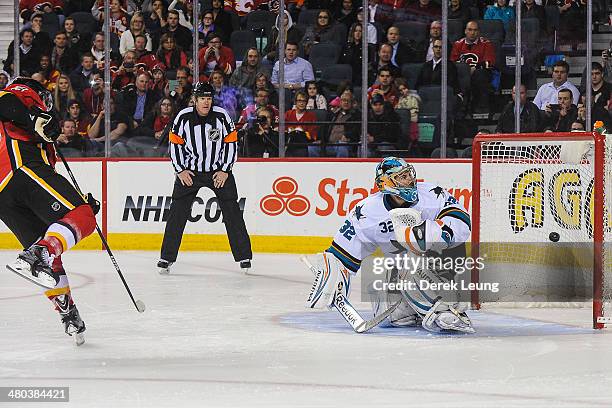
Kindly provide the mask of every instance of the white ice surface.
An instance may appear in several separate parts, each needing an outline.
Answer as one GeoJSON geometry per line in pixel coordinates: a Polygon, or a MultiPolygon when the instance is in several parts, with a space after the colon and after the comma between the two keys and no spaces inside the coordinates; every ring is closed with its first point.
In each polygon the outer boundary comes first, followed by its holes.
{"type": "MultiPolygon", "coordinates": [[[[157,252],[120,252],[115,254],[136,298],[146,302],[147,312],[137,314],[105,252],[75,251],[67,254],[64,261],[81,314],[87,325],[86,344],[78,349],[64,333],[57,314],[38,288],[6,270],[0,276],[0,386],[70,386],[70,404],[1,404],[8,407],[180,407],[498,407],[612,407],[612,335],[589,330],[590,310],[546,310],[510,311],[521,318],[507,318],[502,311],[473,315],[478,335],[436,336],[412,329],[376,329],[373,333],[362,335],[352,334],[333,312],[309,312],[302,306],[313,279],[294,255],[256,254],[252,276],[243,276],[228,253],[182,253],[170,276],[156,274],[157,252]],[[568,325],[546,324],[541,321],[564,322],[568,325]]],[[[0,265],[12,261],[17,252],[0,250],[0,265]]]]}

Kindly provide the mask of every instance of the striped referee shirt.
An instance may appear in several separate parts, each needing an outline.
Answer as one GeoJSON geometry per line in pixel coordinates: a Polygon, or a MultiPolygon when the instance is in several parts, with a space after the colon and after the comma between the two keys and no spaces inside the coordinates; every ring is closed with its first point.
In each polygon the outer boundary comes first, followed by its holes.
{"type": "Polygon", "coordinates": [[[201,172],[214,172],[220,170],[227,172],[231,171],[233,165],[237,159],[237,133],[233,122],[226,110],[217,106],[213,106],[206,117],[198,115],[194,107],[185,108],[178,113],[174,121],[172,130],[169,135],[171,160],[176,173],[186,170],[201,172]]]}

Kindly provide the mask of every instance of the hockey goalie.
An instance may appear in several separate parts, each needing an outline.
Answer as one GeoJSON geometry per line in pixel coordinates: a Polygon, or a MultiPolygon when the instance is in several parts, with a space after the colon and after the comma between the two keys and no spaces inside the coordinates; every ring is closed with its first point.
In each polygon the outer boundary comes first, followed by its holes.
{"type": "Polygon", "coordinates": [[[465,242],[469,239],[471,228],[470,217],[466,210],[446,189],[430,183],[418,182],[414,167],[401,158],[387,157],[376,168],[376,185],[380,191],[359,202],[354,208],[335,235],[331,245],[323,254],[318,254],[314,266],[305,259],[315,277],[307,302],[307,307],[336,309],[356,332],[364,332],[387,319],[392,326],[400,327],[421,325],[430,332],[454,331],[473,333],[472,323],[457,299],[433,289],[437,284],[451,281],[455,274],[453,270],[431,268],[427,262],[421,262],[419,268],[389,271],[384,278],[388,281],[399,278],[415,281],[426,281],[431,284],[409,286],[397,291],[381,291],[371,292],[375,318],[366,322],[355,310],[349,301],[351,278],[362,268],[362,261],[379,248],[386,257],[393,258],[400,252],[425,259],[452,255],[465,256],[465,242]]]}

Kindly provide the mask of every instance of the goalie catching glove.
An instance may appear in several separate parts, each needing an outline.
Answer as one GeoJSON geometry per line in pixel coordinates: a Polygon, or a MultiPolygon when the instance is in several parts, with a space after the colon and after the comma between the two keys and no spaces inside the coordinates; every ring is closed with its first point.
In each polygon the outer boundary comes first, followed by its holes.
{"type": "Polygon", "coordinates": [[[423,254],[430,250],[439,253],[443,250],[451,247],[454,241],[452,230],[440,220],[421,220],[421,213],[417,210],[410,208],[398,208],[390,211],[391,220],[393,224],[396,240],[401,243],[406,243],[409,249],[416,254],[423,254]]]}

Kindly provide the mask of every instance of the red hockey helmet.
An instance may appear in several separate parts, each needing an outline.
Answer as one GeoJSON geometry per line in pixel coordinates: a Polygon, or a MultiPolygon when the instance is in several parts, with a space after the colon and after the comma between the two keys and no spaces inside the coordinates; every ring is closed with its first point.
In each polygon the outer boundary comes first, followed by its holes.
{"type": "Polygon", "coordinates": [[[17,96],[24,105],[31,109],[34,105],[44,111],[48,112],[53,109],[53,99],[52,95],[44,86],[34,79],[27,77],[15,77],[4,90],[5,91],[10,92],[17,96]]]}

